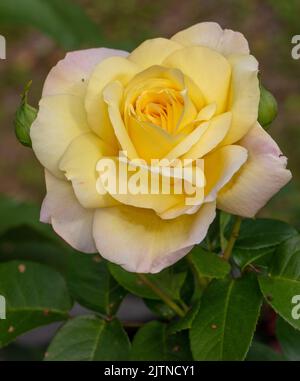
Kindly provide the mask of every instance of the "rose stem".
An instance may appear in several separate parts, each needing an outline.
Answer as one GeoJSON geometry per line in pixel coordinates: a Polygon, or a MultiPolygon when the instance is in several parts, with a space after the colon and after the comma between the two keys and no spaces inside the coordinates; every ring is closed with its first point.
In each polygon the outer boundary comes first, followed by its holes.
{"type": "Polygon", "coordinates": [[[185,316],[185,312],[175,303],[170,299],[168,295],[167,295],[158,287],[152,282],[143,274],[138,274],[138,276],[142,282],[146,285],[156,294],[175,312],[178,316],[183,317],[185,316]]]}
{"type": "Polygon", "coordinates": [[[232,250],[238,237],[241,225],[242,219],[241,217],[237,216],[236,217],[229,240],[222,256],[224,260],[225,259],[227,261],[229,260],[232,252],[232,250]]]}

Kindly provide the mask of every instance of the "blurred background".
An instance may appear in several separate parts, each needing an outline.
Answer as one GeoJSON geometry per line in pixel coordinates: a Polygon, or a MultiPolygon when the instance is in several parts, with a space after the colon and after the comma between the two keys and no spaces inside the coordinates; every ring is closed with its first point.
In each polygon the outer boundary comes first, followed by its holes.
{"type": "Polygon", "coordinates": [[[202,21],[217,21],[222,27],[241,31],[249,41],[251,50],[260,63],[260,71],[263,84],[275,95],[279,105],[279,114],[269,131],[289,159],[289,166],[293,174],[293,181],[286,187],[261,211],[260,216],[282,219],[300,228],[300,148],[300,60],[293,60],[291,56],[291,37],[300,33],[299,19],[300,9],[299,0],[148,0],[15,0],[0,0],[0,34],[6,38],[7,46],[7,60],[0,60],[0,193],[17,200],[29,201],[39,204],[45,193],[42,169],[36,160],[31,149],[23,147],[16,141],[13,123],[15,111],[20,101],[20,95],[28,81],[32,80],[29,103],[37,107],[44,81],[50,69],[65,55],[66,51],[90,47],[105,46],[131,50],[145,39],[159,36],[168,37],[182,29],[202,21]]]}

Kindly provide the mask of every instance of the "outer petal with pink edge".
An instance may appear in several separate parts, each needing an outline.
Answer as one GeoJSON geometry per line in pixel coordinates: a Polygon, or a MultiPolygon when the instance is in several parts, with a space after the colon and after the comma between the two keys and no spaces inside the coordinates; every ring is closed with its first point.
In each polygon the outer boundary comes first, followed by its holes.
{"type": "Polygon", "coordinates": [[[116,56],[126,56],[129,54],[125,51],[103,48],[97,48],[93,49],[90,49],[70,52],[66,54],[65,58],[58,62],[58,63],[50,72],[46,80],[43,90],[43,96],[61,94],[69,94],[83,96],[85,92],[89,77],[94,68],[103,60],[109,57],[116,56]]]}
{"type": "Polygon", "coordinates": [[[61,237],[69,244],[76,249],[88,253],[92,253],[97,252],[92,234],[92,229],[94,213],[94,210],[84,208],[80,205],[75,196],[72,188],[71,183],[58,179],[47,171],[45,171],[47,194],[42,205],[40,218],[43,223],[51,223],[54,230],[61,237]]]}
{"type": "Polygon", "coordinates": [[[217,202],[218,208],[230,213],[247,217],[252,217],[268,202],[270,198],[289,182],[292,176],[290,171],[286,168],[287,162],[287,158],[283,156],[278,146],[265,130],[257,123],[244,138],[238,143],[248,150],[248,160],[241,169],[234,177],[232,181],[225,186],[218,195],[217,202]]]}
{"type": "Polygon", "coordinates": [[[97,248],[101,255],[112,262],[119,264],[128,271],[146,273],[156,273],[171,265],[188,253],[195,244],[199,243],[205,238],[208,229],[215,217],[215,202],[203,205],[199,211],[192,215],[186,215],[170,220],[163,220],[150,210],[125,206],[98,209],[95,213],[94,226],[93,233],[97,248]]]}

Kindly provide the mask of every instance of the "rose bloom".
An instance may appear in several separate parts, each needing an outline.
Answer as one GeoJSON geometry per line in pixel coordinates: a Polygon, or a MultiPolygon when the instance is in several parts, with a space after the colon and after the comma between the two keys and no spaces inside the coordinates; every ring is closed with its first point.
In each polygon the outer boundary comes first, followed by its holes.
{"type": "MultiPolygon", "coordinates": [[[[37,117],[31,128],[32,146],[37,157],[45,168],[47,193],[41,209],[41,221],[52,224],[54,230],[75,249],[88,253],[98,252],[105,258],[133,272],[157,272],[179,260],[204,239],[218,209],[240,216],[253,217],[277,191],[291,179],[291,173],[286,168],[287,161],[274,141],[257,122],[260,94],[258,78],[258,63],[250,53],[247,41],[241,33],[223,29],[216,23],[204,22],[193,26],[174,35],[171,39],[159,38],[145,41],[131,53],[112,49],[100,48],[71,52],[51,70],[45,83],[37,117]],[[141,158],[148,162],[152,159],[202,159],[204,180],[194,205],[186,205],[186,194],[117,194],[99,192],[99,173],[96,165],[102,157],[112,158],[118,165],[119,151],[126,151],[129,160],[141,158]]],[[[142,171],[150,171],[151,167],[143,166],[142,171]]]]}

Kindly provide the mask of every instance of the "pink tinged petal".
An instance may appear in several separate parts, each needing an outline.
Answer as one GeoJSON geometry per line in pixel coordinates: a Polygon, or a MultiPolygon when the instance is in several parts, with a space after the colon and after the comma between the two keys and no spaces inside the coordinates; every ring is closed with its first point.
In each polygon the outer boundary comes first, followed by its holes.
{"type": "Polygon", "coordinates": [[[88,253],[92,253],[97,252],[92,234],[92,230],[94,214],[94,210],[83,208],[76,199],[71,184],[66,181],[58,179],[47,171],[45,171],[47,194],[42,205],[40,218],[42,222],[51,223],[55,232],[74,248],[80,251],[88,253]]]}
{"type": "Polygon", "coordinates": [[[184,46],[204,46],[215,50],[225,55],[225,56],[236,53],[243,54],[249,54],[249,48],[248,43],[244,36],[240,33],[225,29],[224,31],[220,26],[220,25],[214,22],[203,22],[190,27],[184,30],[179,32],[170,39],[184,46]]]}
{"type": "Polygon", "coordinates": [[[82,101],[79,97],[72,95],[63,94],[44,97],[40,100],[38,116],[31,126],[30,133],[33,149],[38,159],[44,167],[57,177],[63,178],[63,174],[59,169],[59,162],[66,149],[73,139],[86,132],[90,131],[89,127],[86,120],[86,116],[82,101]]]}
{"type": "Polygon", "coordinates": [[[134,272],[151,273],[156,273],[171,265],[188,253],[195,244],[199,243],[205,238],[209,226],[215,217],[215,203],[204,204],[198,212],[192,215],[185,215],[172,220],[162,220],[152,211],[127,206],[98,209],[95,215],[93,232],[97,248],[101,255],[112,262],[119,264],[128,271],[134,272]]]}
{"type": "Polygon", "coordinates": [[[256,124],[239,144],[247,149],[249,154],[248,160],[230,183],[222,189],[217,198],[218,207],[223,210],[230,213],[247,217],[254,217],[257,212],[268,202],[270,198],[289,182],[292,176],[290,171],[286,169],[287,162],[287,158],[283,156],[279,148],[275,142],[259,124],[256,124]]]}
{"type": "Polygon", "coordinates": [[[96,49],[91,49],[69,52],[50,72],[45,82],[43,90],[43,96],[62,94],[69,94],[81,96],[84,96],[89,77],[95,66],[101,62],[102,60],[112,56],[119,56],[126,57],[128,53],[124,51],[104,48],[94,48],[96,49]]]}

